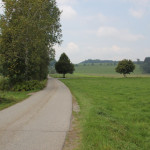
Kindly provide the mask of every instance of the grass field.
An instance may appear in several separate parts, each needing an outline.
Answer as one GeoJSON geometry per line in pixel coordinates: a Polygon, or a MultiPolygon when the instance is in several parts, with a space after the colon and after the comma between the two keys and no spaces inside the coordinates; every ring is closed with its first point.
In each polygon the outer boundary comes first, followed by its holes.
{"type": "MultiPolygon", "coordinates": [[[[93,74],[97,75],[95,74],[102,75],[115,75],[113,74],[117,75],[118,73],[117,74],[115,70],[116,66],[117,65],[104,63],[103,64],[101,63],[102,64],[97,64],[91,65],[93,64],[89,64],[83,65],[85,64],[77,65],[75,67],[75,73],[89,74],[93,74]]],[[[142,72],[139,65],[136,65],[136,69],[135,69],[134,73],[131,74],[136,75],[142,74],[142,72]]]]}
{"type": "MultiPolygon", "coordinates": [[[[115,72],[116,65],[103,63],[104,64],[100,63],[102,64],[97,64],[91,65],[93,64],[88,64],[84,65],[84,64],[75,65],[75,70],[74,74],[70,75],[72,74],[67,74],[66,77],[69,78],[76,78],[93,77],[97,77],[101,76],[106,77],[122,77],[124,76],[120,74],[115,72]]],[[[131,77],[148,77],[150,76],[146,74],[142,74],[142,71],[139,65],[136,65],[136,68],[134,72],[129,75],[126,76],[131,77]]],[[[60,74],[52,74],[49,76],[57,78],[62,78],[62,75],[60,74]]]]}
{"type": "Polygon", "coordinates": [[[79,149],[82,150],[150,150],[150,93],[150,88],[149,84],[150,82],[150,78],[104,78],[100,77],[98,78],[90,78],[70,79],[62,80],[71,90],[73,94],[76,98],[80,106],[81,110],[79,116],[79,120],[81,127],[82,142],[79,149]]]}

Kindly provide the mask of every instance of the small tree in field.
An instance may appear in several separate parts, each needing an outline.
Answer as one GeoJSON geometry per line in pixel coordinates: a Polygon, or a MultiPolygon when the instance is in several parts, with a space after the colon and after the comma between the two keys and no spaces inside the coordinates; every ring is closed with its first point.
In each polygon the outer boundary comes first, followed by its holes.
{"type": "Polygon", "coordinates": [[[73,73],[75,69],[74,70],[74,65],[73,65],[68,57],[64,52],[63,54],[61,54],[59,61],[55,64],[55,68],[57,72],[57,73],[62,74],[63,74],[63,78],[65,78],[65,75],[68,73],[72,74],[73,73]]]}
{"type": "Polygon", "coordinates": [[[128,74],[129,74],[134,71],[135,67],[134,63],[130,60],[125,59],[119,62],[117,67],[116,68],[116,72],[117,72],[124,75],[125,78],[127,73],[128,74]]]}

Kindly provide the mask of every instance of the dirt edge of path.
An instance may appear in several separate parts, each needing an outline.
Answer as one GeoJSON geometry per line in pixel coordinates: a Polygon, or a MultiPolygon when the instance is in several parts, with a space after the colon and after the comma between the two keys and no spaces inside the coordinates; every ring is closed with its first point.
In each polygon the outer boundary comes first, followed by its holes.
{"type": "Polygon", "coordinates": [[[78,148],[80,144],[81,138],[81,132],[79,124],[79,119],[78,121],[79,116],[80,108],[75,98],[75,97],[72,98],[73,102],[73,108],[72,117],[71,121],[70,128],[69,132],[67,134],[63,149],[64,150],[73,150],[78,148]]]}

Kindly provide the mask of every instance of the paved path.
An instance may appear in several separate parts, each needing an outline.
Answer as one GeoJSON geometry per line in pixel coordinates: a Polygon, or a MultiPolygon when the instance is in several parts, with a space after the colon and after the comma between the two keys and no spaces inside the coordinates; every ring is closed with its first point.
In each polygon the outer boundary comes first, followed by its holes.
{"type": "Polygon", "coordinates": [[[70,92],[66,86],[58,80],[51,78],[49,78],[48,82],[48,86],[43,90],[33,95],[26,100],[0,112],[0,150],[61,150],[63,146],[67,131],[69,130],[71,114],[72,112],[72,97],[70,92]]]}

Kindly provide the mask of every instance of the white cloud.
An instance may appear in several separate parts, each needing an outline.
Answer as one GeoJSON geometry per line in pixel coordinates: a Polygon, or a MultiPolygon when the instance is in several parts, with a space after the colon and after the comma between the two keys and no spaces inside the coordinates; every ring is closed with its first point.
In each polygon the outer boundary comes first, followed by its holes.
{"type": "Polygon", "coordinates": [[[74,4],[76,4],[77,0],[57,0],[58,6],[62,12],[62,19],[66,20],[70,20],[71,19],[77,15],[77,13],[73,7],[74,4]]]}
{"type": "Polygon", "coordinates": [[[74,4],[78,1],[76,0],[57,0],[57,2],[59,5],[70,4],[74,4]]]}
{"type": "Polygon", "coordinates": [[[101,13],[99,13],[98,16],[98,20],[103,23],[108,22],[108,17],[107,17],[101,13]]]}
{"type": "Polygon", "coordinates": [[[77,15],[77,13],[71,6],[67,5],[62,5],[61,7],[60,5],[60,10],[64,11],[62,13],[62,18],[64,19],[68,19],[66,20],[71,19],[77,15]]]}
{"type": "Polygon", "coordinates": [[[57,0],[58,3],[61,4],[67,3],[71,0],[57,0]]]}
{"type": "Polygon", "coordinates": [[[110,36],[111,37],[115,35],[118,35],[119,34],[119,30],[115,29],[117,28],[111,27],[100,27],[98,31],[98,35],[101,37],[106,37],[110,36]]]}
{"type": "Polygon", "coordinates": [[[75,53],[79,51],[79,46],[73,42],[71,42],[67,44],[66,51],[69,53],[75,53]]]}
{"type": "Polygon", "coordinates": [[[118,30],[117,28],[111,27],[107,27],[103,26],[105,27],[100,27],[98,30],[98,36],[102,38],[103,37],[110,38],[114,38],[119,40],[130,41],[136,41],[140,39],[142,39],[145,37],[142,35],[136,35],[132,34],[127,30],[118,30]]]}
{"type": "Polygon", "coordinates": [[[118,54],[120,54],[123,53],[121,54],[129,52],[131,49],[126,47],[121,47],[117,45],[113,45],[110,47],[104,47],[99,49],[100,52],[113,53],[118,54]]]}
{"type": "Polygon", "coordinates": [[[117,45],[113,45],[110,49],[111,51],[119,54],[123,53],[127,53],[127,52],[131,51],[131,48],[124,47],[120,47],[117,45]]]}
{"type": "Polygon", "coordinates": [[[134,8],[129,9],[129,13],[134,17],[137,18],[141,18],[147,13],[149,12],[147,11],[150,7],[150,0],[124,0],[126,1],[134,4],[134,6],[131,6],[134,8]]]}
{"type": "Polygon", "coordinates": [[[70,59],[73,63],[77,63],[78,62],[79,54],[80,50],[78,45],[77,44],[73,42],[69,42],[67,45],[59,47],[61,46],[57,47],[59,46],[56,46],[54,47],[56,51],[56,59],[58,60],[60,56],[62,53],[66,53],[70,59]]]}
{"type": "Polygon", "coordinates": [[[145,12],[143,11],[145,10],[138,10],[130,9],[129,12],[133,17],[138,18],[142,18],[145,12]]]}
{"type": "Polygon", "coordinates": [[[134,56],[132,55],[130,57],[129,53],[132,54],[133,52],[134,50],[128,47],[121,47],[117,45],[114,45],[107,47],[108,46],[104,47],[106,46],[102,47],[92,47],[88,49],[86,57],[87,56],[88,58],[86,59],[90,58],[95,59],[100,59],[105,60],[103,59],[114,60],[119,60],[127,58],[128,59],[133,59],[134,56]]]}
{"type": "Polygon", "coordinates": [[[114,46],[113,44],[112,49],[114,52],[119,52],[121,49],[119,46],[115,45],[114,46]]]}

